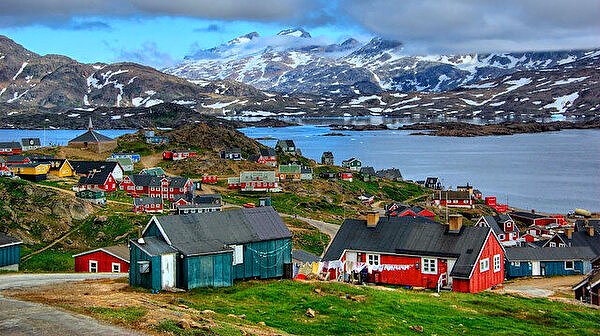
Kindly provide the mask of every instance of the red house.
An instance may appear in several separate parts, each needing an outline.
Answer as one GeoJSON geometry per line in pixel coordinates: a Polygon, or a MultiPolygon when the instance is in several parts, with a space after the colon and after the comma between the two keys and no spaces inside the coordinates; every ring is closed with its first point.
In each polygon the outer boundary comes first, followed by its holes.
{"type": "Polygon", "coordinates": [[[343,181],[353,182],[353,176],[352,172],[341,172],[339,173],[338,174],[338,178],[343,181]]]}
{"type": "Polygon", "coordinates": [[[163,213],[163,199],[160,197],[144,197],[142,198],[134,198],[134,202],[133,213],[163,213]]]}
{"type": "Polygon", "coordinates": [[[511,216],[515,219],[527,225],[533,225],[541,227],[550,228],[555,228],[560,226],[564,222],[564,218],[560,218],[542,215],[535,213],[532,209],[532,212],[519,211],[515,211],[511,212],[511,216]]]}
{"type": "Polygon", "coordinates": [[[342,279],[346,276],[356,279],[359,274],[364,281],[378,283],[429,288],[433,289],[448,288],[455,291],[475,293],[492,287],[502,283],[504,279],[504,251],[498,240],[489,227],[462,226],[462,216],[451,216],[449,225],[444,225],[423,217],[401,217],[379,218],[378,212],[368,213],[366,220],[347,219],[341,226],[324,256],[323,271],[328,272],[331,279],[342,279]]]}
{"type": "Polygon", "coordinates": [[[195,151],[187,150],[172,150],[168,151],[164,151],[162,156],[164,160],[170,160],[174,161],[187,159],[188,158],[197,156],[197,154],[195,151]]]}
{"type": "Polygon", "coordinates": [[[106,170],[98,171],[93,170],[86,176],[81,177],[79,181],[78,186],[80,190],[102,190],[106,192],[111,192],[117,190],[117,183],[110,170],[106,170]]]}
{"type": "Polygon", "coordinates": [[[20,164],[26,164],[31,163],[31,159],[28,157],[21,155],[14,155],[7,157],[6,162],[7,165],[20,164]]]}
{"type": "Polygon", "coordinates": [[[441,191],[436,191],[433,195],[433,205],[452,207],[453,208],[473,208],[474,202],[470,195],[470,193],[466,191],[454,191],[450,190],[446,191],[441,191]]]}
{"type": "Polygon", "coordinates": [[[201,182],[204,184],[214,184],[218,183],[218,176],[216,175],[203,175],[201,179],[201,182]]]}
{"type": "Polygon", "coordinates": [[[173,201],[188,194],[193,194],[194,190],[194,183],[189,178],[181,177],[175,177],[157,176],[145,174],[133,174],[135,175],[125,176],[118,187],[132,196],[146,195],[150,197],[157,197],[168,200],[173,201]]]}
{"type": "Polygon", "coordinates": [[[18,155],[22,153],[22,148],[20,143],[18,142],[0,142],[0,155],[5,155],[9,156],[14,155],[18,155]]]}
{"type": "Polygon", "coordinates": [[[260,149],[260,151],[258,155],[251,155],[248,159],[248,161],[254,162],[274,167],[278,166],[277,165],[277,156],[276,151],[272,148],[268,148],[264,149],[260,149]]]}
{"type": "Polygon", "coordinates": [[[435,213],[425,208],[418,206],[412,206],[401,204],[396,203],[392,203],[387,207],[386,211],[386,215],[393,217],[402,217],[407,216],[412,217],[419,216],[428,218],[432,220],[435,218],[435,213]]]}
{"type": "Polygon", "coordinates": [[[87,272],[94,273],[101,272],[124,273],[129,273],[129,248],[124,245],[118,245],[116,246],[104,247],[80,253],[72,256],[75,258],[75,272],[87,272]]]}
{"type": "Polygon", "coordinates": [[[520,230],[516,225],[514,221],[509,215],[505,214],[502,214],[494,216],[482,216],[475,225],[478,226],[486,226],[491,228],[496,235],[503,246],[514,246],[519,244],[520,238],[520,230]]]}

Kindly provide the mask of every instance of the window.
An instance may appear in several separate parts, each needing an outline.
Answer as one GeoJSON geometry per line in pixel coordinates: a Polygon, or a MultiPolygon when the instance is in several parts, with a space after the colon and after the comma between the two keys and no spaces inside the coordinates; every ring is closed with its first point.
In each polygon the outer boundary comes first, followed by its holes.
{"type": "Polygon", "coordinates": [[[422,273],[427,274],[437,274],[437,259],[431,258],[422,258],[422,263],[423,265],[422,269],[422,273]]]}
{"type": "Polygon", "coordinates": [[[112,272],[115,273],[119,273],[121,272],[120,263],[112,263],[112,272]]]}
{"type": "Polygon", "coordinates": [[[520,261],[514,261],[516,262],[511,262],[511,265],[515,267],[520,267],[520,261]]]}
{"type": "Polygon", "coordinates": [[[499,234],[498,237],[499,240],[502,241],[505,239],[505,235],[503,234],[499,234]]]}
{"type": "Polygon", "coordinates": [[[230,247],[234,249],[233,254],[232,265],[236,265],[244,263],[243,262],[244,254],[243,245],[231,245],[230,247]]]}
{"type": "Polygon", "coordinates": [[[485,258],[480,261],[480,272],[484,272],[489,270],[490,269],[490,265],[489,258],[485,258]]]}
{"type": "Polygon", "coordinates": [[[551,247],[556,247],[556,243],[554,242],[550,242],[549,245],[551,247]]]}
{"type": "Polygon", "coordinates": [[[89,262],[89,272],[94,273],[98,272],[98,265],[97,261],[91,260],[89,262]]]}
{"type": "Polygon", "coordinates": [[[496,254],[493,259],[494,263],[494,272],[499,272],[501,269],[501,258],[500,254],[496,254]]]}
{"type": "Polygon", "coordinates": [[[559,247],[565,247],[565,244],[563,243],[559,243],[559,247]]]}
{"type": "Polygon", "coordinates": [[[574,261],[565,261],[565,270],[574,270],[574,261]]]}
{"type": "Polygon", "coordinates": [[[370,265],[380,265],[380,255],[374,254],[367,254],[367,264],[370,265]]]}

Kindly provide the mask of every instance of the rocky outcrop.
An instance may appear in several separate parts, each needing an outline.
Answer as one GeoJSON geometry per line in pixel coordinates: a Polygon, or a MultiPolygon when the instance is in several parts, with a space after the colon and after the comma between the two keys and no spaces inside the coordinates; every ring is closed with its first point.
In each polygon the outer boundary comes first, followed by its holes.
{"type": "Polygon", "coordinates": [[[92,205],[66,193],[50,189],[24,181],[5,178],[0,178],[0,223],[2,223],[2,229],[13,235],[22,238],[25,244],[36,244],[53,241],[72,229],[77,222],[86,218],[93,213],[94,209],[92,205]]]}

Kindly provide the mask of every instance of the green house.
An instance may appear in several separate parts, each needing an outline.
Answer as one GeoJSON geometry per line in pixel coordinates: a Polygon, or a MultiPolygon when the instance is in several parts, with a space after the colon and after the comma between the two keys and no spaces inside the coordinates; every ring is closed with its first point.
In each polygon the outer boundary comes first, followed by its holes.
{"type": "Polygon", "coordinates": [[[142,237],[130,243],[130,261],[129,282],[131,286],[139,286],[155,290],[175,287],[187,290],[200,287],[220,287],[231,286],[236,279],[264,279],[291,276],[291,255],[292,247],[291,234],[276,211],[270,206],[248,209],[240,209],[218,212],[156,217],[152,218],[142,232],[142,237]]]}
{"type": "Polygon", "coordinates": [[[358,159],[353,157],[349,159],[342,161],[342,167],[348,168],[350,170],[359,172],[362,166],[362,162],[358,159]]]}
{"type": "Polygon", "coordinates": [[[20,259],[20,252],[22,241],[13,237],[12,237],[0,232],[0,270],[18,271],[19,267],[20,259]]]}
{"type": "Polygon", "coordinates": [[[106,196],[104,191],[102,190],[93,190],[85,189],[87,190],[83,190],[76,192],[76,197],[80,198],[86,201],[96,204],[106,204],[106,196]]]}

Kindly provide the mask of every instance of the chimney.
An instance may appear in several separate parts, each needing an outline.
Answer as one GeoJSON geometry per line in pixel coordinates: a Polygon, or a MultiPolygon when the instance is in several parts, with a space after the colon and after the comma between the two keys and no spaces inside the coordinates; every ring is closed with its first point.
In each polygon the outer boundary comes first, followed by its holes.
{"type": "Polygon", "coordinates": [[[449,232],[460,232],[460,231],[462,227],[462,223],[463,217],[459,214],[453,214],[449,216],[449,232]]]}
{"type": "Polygon", "coordinates": [[[367,227],[371,228],[375,228],[376,227],[379,220],[379,212],[377,211],[368,211],[367,214],[367,227]]]}
{"type": "Polygon", "coordinates": [[[594,235],[594,227],[592,226],[587,226],[586,229],[587,234],[591,237],[595,236],[594,235]]]}
{"type": "Polygon", "coordinates": [[[566,235],[568,239],[572,239],[572,237],[574,229],[572,228],[568,228],[566,229],[565,230],[565,235],[566,235]]]}

